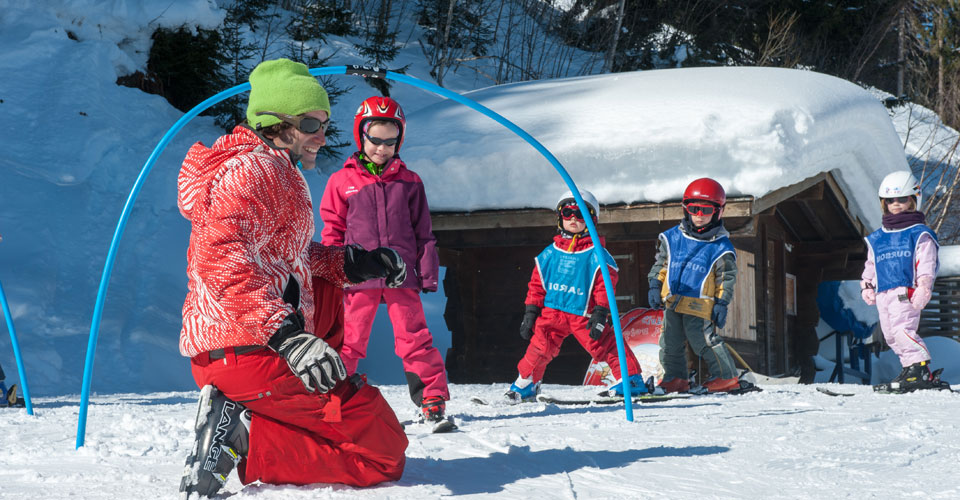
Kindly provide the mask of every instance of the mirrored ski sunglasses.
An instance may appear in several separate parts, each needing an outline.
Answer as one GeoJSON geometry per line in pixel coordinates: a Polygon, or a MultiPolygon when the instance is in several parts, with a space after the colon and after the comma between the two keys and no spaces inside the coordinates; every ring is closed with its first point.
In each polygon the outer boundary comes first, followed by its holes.
{"type": "MultiPolygon", "coordinates": [[[[584,218],[579,208],[576,204],[570,204],[572,205],[567,205],[561,208],[560,213],[561,217],[565,220],[570,220],[575,218],[583,221],[584,218]]],[[[592,209],[588,212],[593,216],[594,215],[592,209]]]]}
{"type": "Polygon", "coordinates": [[[904,197],[884,198],[883,199],[884,202],[889,204],[895,202],[902,204],[908,204],[913,196],[902,196],[904,197]]]}
{"type": "Polygon", "coordinates": [[[314,134],[321,130],[325,133],[331,124],[329,119],[322,121],[316,118],[308,116],[297,116],[269,111],[256,112],[256,115],[268,115],[276,117],[284,122],[292,125],[305,134],[314,134]]]}
{"type": "Polygon", "coordinates": [[[684,204],[683,206],[686,212],[691,215],[699,215],[709,216],[713,214],[719,209],[713,205],[695,204],[684,204]]]}
{"type": "Polygon", "coordinates": [[[385,138],[381,138],[372,136],[364,132],[364,136],[374,145],[378,146],[383,145],[389,146],[394,146],[399,142],[399,137],[385,138]]]}

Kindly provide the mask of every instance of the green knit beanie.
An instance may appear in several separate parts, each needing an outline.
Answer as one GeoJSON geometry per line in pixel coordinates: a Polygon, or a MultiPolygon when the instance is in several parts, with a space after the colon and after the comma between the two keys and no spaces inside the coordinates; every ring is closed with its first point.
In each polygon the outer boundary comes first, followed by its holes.
{"type": "Polygon", "coordinates": [[[261,111],[269,111],[293,115],[299,115],[310,111],[323,110],[330,114],[330,106],[327,93],[314,76],[310,74],[306,65],[286,59],[267,60],[256,66],[249,76],[251,87],[246,114],[248,124],[254,128],[269,127],[282,121],[273,115],[255,115],[261,111]]]}

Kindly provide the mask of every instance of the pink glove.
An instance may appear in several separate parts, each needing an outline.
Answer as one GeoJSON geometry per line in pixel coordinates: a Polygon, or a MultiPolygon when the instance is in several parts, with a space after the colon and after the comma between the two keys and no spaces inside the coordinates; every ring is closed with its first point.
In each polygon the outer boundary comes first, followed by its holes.
{"type": "Polygon", "coordinates": [[[867,305],[874,305],[876,302],[876,291],[874,285],[871,281],[865,280],[860,281],[861,289],[861,294],[862,298],[867,305]]]}
{"type": "Polygon", "coordinates": [[[927,305],[931,298],[932,290],[933,278],[929,276],[922,276],[917,279],[917,286],[914,290],[911,300],[911,302],[915,310],[922,310],[927,305]]]}

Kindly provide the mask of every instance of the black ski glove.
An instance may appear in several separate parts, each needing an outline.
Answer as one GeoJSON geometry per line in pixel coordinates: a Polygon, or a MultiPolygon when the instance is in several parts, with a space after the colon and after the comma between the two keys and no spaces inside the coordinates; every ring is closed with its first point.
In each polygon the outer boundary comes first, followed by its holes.
{"type": "Polygon", "coordinates": [[[344,272],[347,278],[353,283],[358,283],[372,279],[385,278],[385,283],[388,288],[396,288],[403,284],[406,278],[406,270],[405,263],[395,250],[385,247],[380,247],[368,252],[358,245],[350,245],[346,247],[344,262],[344,272]]]}
{"type": "Polygon", "coordinates": [[[537,318],[540,314],[541,308],[535,305],[525,305],[525,311],[520,328],[520,335],[524,340],[528,340],[531,338],[533,329],[537,318]]]}
{"type": "Polygon", "coordinates": [[[304,319],[298,311],[286,317],[278,330],[268,341],[268,347],[275,351],[284,358],[292,372],[299,377],[307,390],[313,392],[325,393],[334,387],[340,380],[344,380],[347,376],[345,367],[337,352],[321,339],[315,335],[304,331],[304,319]]]}
{"type": "Polygon", "coordinates": [[[662,281],[655,279],[649,280],[648,303],[651,309],[659,309],[663,307],[662,292],[662,281]]]}
{"type": "Polygon", "coordinates": [[[727,314],[727,309],[728,303],[721,300],[717,300],[714,305],[711,312],[711,320],[718,329],[722,329],[725,325],[727,314]]]}
{"type": "Polygon", "coordinates": [[[592,340],[599,340],[602,336],[608,320],[610,312],[608,308],[599,305],[594,307],[588,323],[589,335],[592,340]]]}

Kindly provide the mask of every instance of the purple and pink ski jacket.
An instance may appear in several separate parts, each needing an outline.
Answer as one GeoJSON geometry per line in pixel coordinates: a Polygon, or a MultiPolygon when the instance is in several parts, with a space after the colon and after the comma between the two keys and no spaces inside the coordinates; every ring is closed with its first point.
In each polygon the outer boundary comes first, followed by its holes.
{"type": "MultiPolygon", "coordinates": [[[[354,153],[345,163],[342,169],[334,173],[328,181],[320,205],[319,212],[324,225],[321,233],[323,244],[336,246],[357,244],[368,250],[380,247],[390,247],[397,251],[403,259],[408,269],[407,278],[401,287],[437,291],[439,262],[424,185],[418,175],[408,168],[397,156],[384,166],[381,176],[373,175],[359,163],[358,153],[354,153]]],[[[378,279],[351,286],[354,289],[385,288],[384,279],[378,279]]]]}

